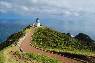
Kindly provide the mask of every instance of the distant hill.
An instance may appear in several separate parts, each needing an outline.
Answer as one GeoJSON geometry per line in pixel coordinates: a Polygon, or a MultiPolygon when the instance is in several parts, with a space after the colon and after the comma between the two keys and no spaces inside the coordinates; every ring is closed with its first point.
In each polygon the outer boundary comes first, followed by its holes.
{"type": "Polygon", "coordinates": [[[94,44],[95,41],[91,39],[91,37],[86,34],[83,33],[80,33],[74,37],[82,42],[80,43],[86,45],[89,47],[93,48],[94,51],[95,49],[95,42],[94,44]]]}

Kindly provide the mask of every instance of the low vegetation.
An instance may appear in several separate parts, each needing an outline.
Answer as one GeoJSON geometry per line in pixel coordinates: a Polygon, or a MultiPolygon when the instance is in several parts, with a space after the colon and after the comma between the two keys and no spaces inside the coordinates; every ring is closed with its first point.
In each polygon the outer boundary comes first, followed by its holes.
{"type": "Polygon", "coordinates": [[[11,44],[16,43],[19,39],[21,37],[25,34],[24,31],[20,31],[20,32],[15,33],[8,37],[6,41],[1,43],[0,44],[0,50],[1,50],[6,47],[10,46],[11,44]]]}
{"type": "Polygon", "coordinates": [[[0,51],[0,63],[4,63],[4,58],[3,51],[0,51]]]}
{"type": "Polygon", "coordinates": [[[34,34],[33,37],[32,44],[34,44],[36,46],[47,50],[59,52],[65,52],[75,54],[84,55],[91,56],[95,55],[95,50],[93,46],[92,45],[88,46],[87,44],[84,44],[81,42],[82,41],[76,38],[73,38],[70,36],[64,33],[63,33],[53,30],[52,29],[43,27],[44,28],[38,28],[34,34]]]}
{"type": "Polygon", "coordinates": [[[85,45],[94,51],[95,51],[95,41],[90,38],[90,36],[87,36],[89,35],[82,33],[80,33],[74,37],[79,40],[80,40],[81,44],[84,44],[85,45]]]}
{"type": "Polygon", "coordinates": [[[15,33],[8,37],[8,39],[4,42],[0,44],[0,51],[1,49],[0,54],[0,63],[62,63],[60,62],[54,58],[49,57],[41,55],[41,54],[30,53],[22,52],[20,51],[18,46],[16,45],[15,45],[20,38],[25,35],[26,28],[27,29],[31,27],[29,26],[25,28],[21,31],[17,33],[15,33]]]}
{"type": "Polygon", "coordinates": [[[49,57],[39,54],[32,53],[22,52],[19,50],[17,46],[10,46],[6,48],[1,51],[0,52],[0,63],[7,63],[5,62],[10,63],[61,63],[61,62],[53,58],[49,57]]]}
{"type": "MultiPolygon", "coordinates": [[[[83,34],[80,34],[78,35],[74,38],[71,37],[69,33],[69,35],[64,33],[59,32],[49,28],[44,27],[40,28],[36,29],[36,30],[32,37],[33,37],[32,44],[33,45],[37,47],[43,48],[43,49],[51,51],[55,53],[61,54],[65,55],[64,54],[70,55],[74,54],[76,57],[76,53],[80,58],[83,57],[78,55],[82,55],[89,56],[94,56],[95,54],[95,46],[93,40],[92,41],[89,37],[83,34]],[[88,37],[88,38],[85,39],[85,37],[88,37]]],[[[26,31],[25,33],[25,30],[30,28],[30,26],[29,26],[25,28],[21,31],[17,33],[15,33],[8,37],[6,41],[1,43],[0,44],[0,63],[7,63],[5,62],[10,63],[62,63],[60,62],[54,58],[49,57],[38,54],[30,53],[22,53],[16,45],[14,46],[11,45],[16,44],[19,39],[20,38],[25,35],[26,31]]],[[[82,56],[85,58],[87,57],[82,56]]],[[[90,61],[89,63],[91,63],[90,61]]]]}
{"type": "Polygon", "coordinates": [[[31,53],[27,53],[25,54],[24,54],[26,58],[31,58],[29,59],[35,60],[40,63],[40,62],[43,63],[62,63],[56,60],[56,59],[45,56],[36,54],[31,53]]]}
{"type": "Polygon", "coordinates": [[[25,30],[30,28],[30,25],[26,27],[20,31],[16,33],[15,33],[8,37],[6,41],[0,43],[0,50],[4,49],[4,48],[9,46],[14,43],[16,44],[20,37],[24,36],[25,34],[25,30]]]}

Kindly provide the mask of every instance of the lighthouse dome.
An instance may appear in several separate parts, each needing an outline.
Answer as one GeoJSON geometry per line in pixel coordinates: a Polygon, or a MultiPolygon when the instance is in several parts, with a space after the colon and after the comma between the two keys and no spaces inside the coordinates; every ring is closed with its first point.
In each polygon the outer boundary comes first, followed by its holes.
{"type": "Polygon", "coordinates": [[[40,27],[40,21],[38,17],[36,20],[36,26],[39,27],[40,27]]]}

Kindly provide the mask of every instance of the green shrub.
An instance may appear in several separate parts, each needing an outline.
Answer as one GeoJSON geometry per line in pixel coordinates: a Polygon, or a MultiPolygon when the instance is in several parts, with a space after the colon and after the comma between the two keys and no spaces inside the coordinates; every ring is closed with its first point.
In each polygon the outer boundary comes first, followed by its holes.
{"type": "Polygon", "coordinates": [[[1,43],[0,44],[0,50],[1,50],[6,47],[10,46],[11,44],[16,43],[19,39],[21,37],[25,35],[25,33],[23,29],[22,31],[15,33],[8,37],[7,40],[1,43]]]}
{"type": "Polygon", "coordinates": [[[5,58],[4,60],[4,58],[3,51],[0,51],[0,63],[4,63],[5,58]]]}
{"type": "Polygon", "coordinates": [[[53,49],[61,51],[59,50],[61,50],[65,52],[70,51],[76,54],[76,51],[78,51],[78,53],[82,51],[89,52],[95,51],[90,47],[87,46],[89,45],[82,44],[81,41],[77,40],[79,39],[73,38],[70,36],[64,33],[58,32],[49,28],[38,28],[36,32],[33,34],[33,38],[32,43],[33,44],[38,47],[39,47],[50,50],[50,49],[55,50],[53,49]]]}
{"type": "Polygon", "coordinates": [[[62,63],[56,60],[57,59],[46,57],[48,56],[38,55],[36,53],[36,55],[32,53],[28,53],[24,54],[26,56],[24,57],[31,58],[32,60],[36,60],[37,62],[46,63],[62,63]]]}

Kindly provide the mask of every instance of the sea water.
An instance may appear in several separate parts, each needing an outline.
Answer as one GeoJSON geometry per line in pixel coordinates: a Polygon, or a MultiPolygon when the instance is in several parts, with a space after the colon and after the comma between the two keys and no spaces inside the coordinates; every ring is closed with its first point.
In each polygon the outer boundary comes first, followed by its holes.
{"type": "MultiPolygon", "coordinates": [[[[74,35],[78,34],[79,33],[83,33],[87,34],[92,38],[94,39],[95,38],[95,34],[94,31],[95,33],[94,26],[89,23],[86,23],[86,21],[82,21],[78,20],[80,21],[75,20],[69,21],[71,20],[66,21],[64,18],[64,20],[50,19],[42,19],[40,20],[41,24],[42,24],[49,27],[56,29],[56,30],[61,32],[70,33],[74,35]]],[[[33,23],[34,22],[36,21],[32,20],[19,20],[13,19],[3,20],[4,19],[0,20],[0,42],[1,42],[5,41],[8,37],[9,36],[14,33],[19,31],[28,25],[33,23]]]]}

